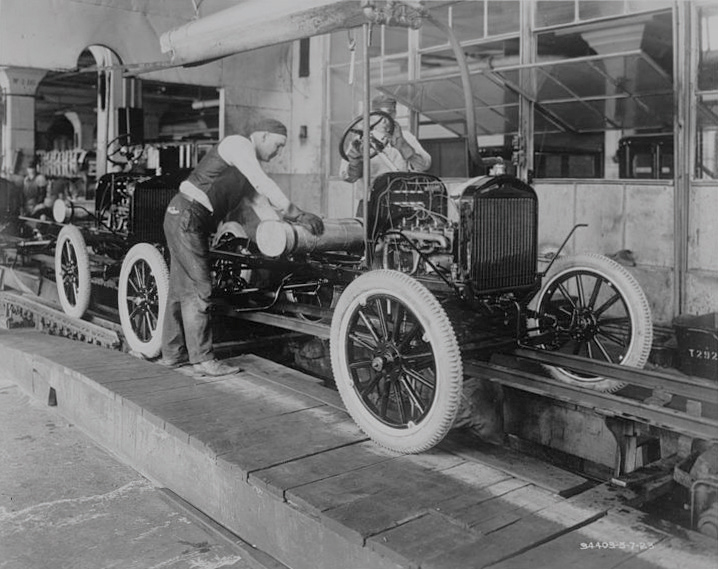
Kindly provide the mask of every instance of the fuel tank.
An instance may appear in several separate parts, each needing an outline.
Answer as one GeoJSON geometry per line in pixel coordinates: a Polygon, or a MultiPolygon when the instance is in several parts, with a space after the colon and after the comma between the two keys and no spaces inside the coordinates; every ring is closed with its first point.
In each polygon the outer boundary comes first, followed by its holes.
{"type": "Polygon", "coordinates": [[[273,220],[262,221],[257,228],[256,239],[257,245],[261,253],[269,257],[279,257],[283,255],[328,251],[351,251],[361,247],[364,239],[364,231],[362,221],[356,218],[347,218],[343,219],[324,219],[324,232],[320,235],[313,235],[307,228],[302,225],[285,221],[273,220]]]}

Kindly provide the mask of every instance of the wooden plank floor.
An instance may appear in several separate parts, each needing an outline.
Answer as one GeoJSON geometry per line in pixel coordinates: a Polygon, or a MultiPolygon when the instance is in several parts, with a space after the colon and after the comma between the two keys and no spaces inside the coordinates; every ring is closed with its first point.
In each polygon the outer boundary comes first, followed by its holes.
{"type": "Polygon", "coordinates": [[[1,372],[43,401],[52,389],[60,410],[96,440],[160,485],[166,486],[200,510],[288,566],[301,569],[355,569],[412,568],[433,569],[577,567],[603,569],[618,567],[660,568],[683,567],[716,569],[716,544],[692,531],[678,535],[648,526],[640,514],[611,498],[605,486],[576,494],[586,480],[520,455],[474,443],[462,435],[452,436],[432,451],[415,456],[400,456],[377,447],[363,435],[344,411],[338,395],[311,377],[249,354],[231,359],[245,368],[241,374],[219,378],[194,377],[189,370],[170,370],[121,353],[29,331],[0,333],[1,372]]]}

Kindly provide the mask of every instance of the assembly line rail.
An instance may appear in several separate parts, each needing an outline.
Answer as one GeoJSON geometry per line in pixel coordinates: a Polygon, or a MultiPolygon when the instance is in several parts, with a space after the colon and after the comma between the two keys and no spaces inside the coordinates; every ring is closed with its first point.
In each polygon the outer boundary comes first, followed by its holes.
{"type": "MultiPolygon", "coordinates": [[[[640,370],[559,353],[523,348],[517,348],[503,353],[515,359],[515,367],[472,359],[468,350],[464,357],[464,371],[467,376],[487,379],[515,389],[576,405],[606,417],[616,417],[660,428],[693,438],[712,440],[718,436],[718,419],[701,416],[700,410],[705,406],[718,407],[718,385],[705,379],[649,370],[640,370]],[[522,369],[521,360],[541,364],[568,368],[576,371],[614,379],[649,390],[648,395],[642,399],[633,398],[618,394],[597,391],[555,380],[530,370],[522,369]],[[667,407],[674,395],[695,402],[684,410],[667,407]]],[[[0,295],[0,307],[6,320],[14,314],[21,314],[27,321],[33,321],[38,329],[115,349],[122,348],[117,326],[108,321],[101,320],[96,323],[72,318],[44,303],[24,295],[3,291],[0,295]]],[[[230,307],[219,307],[218,312],[234,317],[290,330],[324,339],[330,338],[330,327],[326,318],[318,322],[275,313],[234,310],[230,307]]],[[[281,307],[291,313],[291,303],[281,307]]],[[[326,310],[318,310],[318,315],[323,315],[326,310]]]]}

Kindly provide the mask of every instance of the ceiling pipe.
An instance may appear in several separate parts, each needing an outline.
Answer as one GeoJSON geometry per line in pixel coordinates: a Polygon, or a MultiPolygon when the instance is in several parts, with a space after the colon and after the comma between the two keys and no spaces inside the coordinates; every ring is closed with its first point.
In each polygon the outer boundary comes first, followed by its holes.
{"type": "Polygon", "coordinates": [[[271,0],[245,0],[235,6],[216,12],[164,33],[159,37],[162,53],[170,53],[174,64],[190,64],[212,60],[245,51],[327,33],[339,29],[360,26],[365,20],[361,3],[354,0],[271,0]]]}

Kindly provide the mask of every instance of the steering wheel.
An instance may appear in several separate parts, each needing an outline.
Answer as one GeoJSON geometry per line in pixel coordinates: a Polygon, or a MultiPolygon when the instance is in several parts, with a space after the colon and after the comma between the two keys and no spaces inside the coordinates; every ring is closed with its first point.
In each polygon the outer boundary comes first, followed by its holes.
{"type": "MultiPolygon", "coordinates": [[[[362,153],[362,144],[364,132],[364,117],[360,116],[353,120],[345,130],[340,140],[339,147],[340,156],[345,160],[349,160],[347,153],[351,146],[355,146],[362,153]]],[[[382,121],[388,121],[387,134],[392,135],[396,127],[396,123],[393,117],[385,111],[372,111],[369,115],[369,132],[370,158],[372,158],[382,151],[385,145],[371,133],[382,121]]]]}
{"type": "Polygon", "coordinates": [[[107,145],[107,160],[113,164],[124,168],[129,165],[131,169],[141,158],[144,152],[144,145],[132,142],[132,137],[130,133],[124,133],[112,139],[107,145]]]}

